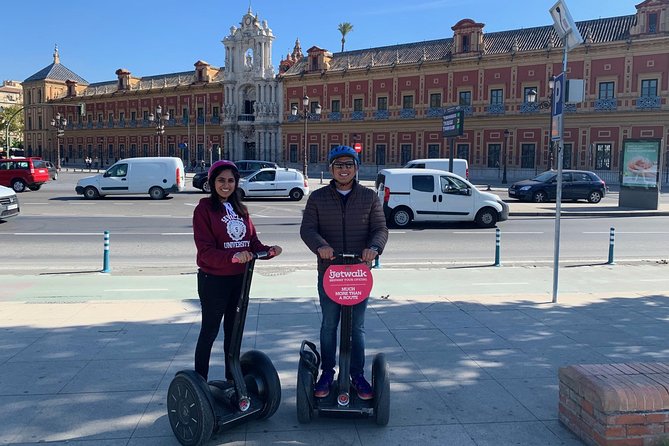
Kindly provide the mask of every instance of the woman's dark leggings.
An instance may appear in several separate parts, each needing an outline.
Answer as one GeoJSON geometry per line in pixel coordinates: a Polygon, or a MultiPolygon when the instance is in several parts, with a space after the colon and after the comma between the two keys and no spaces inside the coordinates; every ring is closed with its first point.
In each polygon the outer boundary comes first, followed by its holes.
{"type": "Polygon", "coordinates": [[[217,276],[198,271],[198,293],[202,310],[202,317],[201,328],[195,352],[195,369],[204,379],[208,380],[209,363],[213,344],[219,332],[221,322],[223,319],[224,334],[225,378],[231,381],[232,375],[228,361],[228,354],[236,309],[242,287],[243,275],[225,276],[217,276]]]}

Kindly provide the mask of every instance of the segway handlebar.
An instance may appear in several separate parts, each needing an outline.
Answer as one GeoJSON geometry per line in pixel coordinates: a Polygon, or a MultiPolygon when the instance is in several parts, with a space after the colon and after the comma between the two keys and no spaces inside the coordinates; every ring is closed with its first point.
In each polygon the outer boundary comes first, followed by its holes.
{"type": "MultiPolygon", "coordinates": [[[[261,251],[253,253],[252,252],[253,259],[263,259],[275,254],[273,249],[271,247],[270,250],[266,251],[261,251]]],[[[239,263],[239,259],[235,257],[232,258],[232,263],[239,263]]]]}

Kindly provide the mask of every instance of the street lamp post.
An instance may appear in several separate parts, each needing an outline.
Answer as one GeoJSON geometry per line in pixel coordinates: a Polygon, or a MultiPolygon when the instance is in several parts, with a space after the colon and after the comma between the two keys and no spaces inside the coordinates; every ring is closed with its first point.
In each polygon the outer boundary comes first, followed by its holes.
{"type": "Polygon", "coordinates": [[[57,113],[55,117],[51,121],[51,126],[57,129],[57,138],[56,145],[57,143],[56,152],[56,168],[59,172],[61,168],[61,159],[60,148],[64,135],[64,131],[67,124],[67,119],[59,113],[57,113]]]}
{"type": "Polygon", "coordinates": [[[507,184],[507,153],[508,139],[510,135],[510,131],[506,128],[504,131],[504,139],[503,160],[503,167],[502,184],[507,184]]]}
{"type": "MultiPolygon", "coordinates": [[[[534,90],[530,91],[527,96],[527,101],[530,103],[536,103],[539,109],[550,109],[549,120],[549,130],[548,134],[549,150],[549,170],[553,170],[554,148],[552,138],[553,113],[552,109],[553,101],[553,92],[555,81],[555,77],[551,76],[548,81],[549,91],[549,101],[542,101],[537,103],[537,92],[534,90]]],[[[535,160],[535,171],[536,173],[537,160],[535,160]]]]}
{"type": "Polygon", "coordinates": [[[157,146],[157,156],[160,156],[160,144],[163,133],[164,135],[165,122],[169,121],[170,117],[169,113],[162,114],[162,108],[159,104],[156,109],[156,114],[150,114],[148,118],[150,122],[155,122],[156,126],[155,128],[158,141],[157,146]]]}
{"type": "MultiPolygon", "coordinates": [[[[310,104],[308,96],[304,96],[302,100],[303,110],[302,115],[299,115],[304,121],[304,135],[303,158],[303,174],[305,178],[308,178],[307,172],[308,160],[308,147],[307,126],[307,122],[309,119],[311,114],[309,110],[309,106],[310,104]]],[[[291,114],[294,116],[298,116],[298,107],[294,104],[291,108],[291,114]]],[[[322,107],[317,103],[315,107],[314,111],[316,115],[320,115],[322,111],[322,107]]]]}

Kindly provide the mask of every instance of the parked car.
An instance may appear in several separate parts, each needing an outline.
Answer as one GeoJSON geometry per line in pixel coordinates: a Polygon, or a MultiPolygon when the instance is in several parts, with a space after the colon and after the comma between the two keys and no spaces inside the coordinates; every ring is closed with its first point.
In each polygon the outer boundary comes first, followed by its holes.
{"type": "Polygon", "coordinates": [[[303,196],[309,194],[309,189],[308,182],[299,170],[287,168],[264,168],[247,177],[240,180],[239,187],[243,197],[288,197],[296,201],[301,200],[303,196]]]}
{"type": "Polygon", "coordinates": [[[451,221],[474,222],[481,227],[494,227],[498,221],[508,220],[509,208],[497,195],[480,191],[468,181],[458,175],[440,170],[417,168],[400,168],[379,170],[376,181],[376,189],[388,223],[400,228],[409,226],[412,221],[431,221],[446,222],[451,221]]]}
{"type": "Polygon", "coordinates": [[[0,185],[10,187],[16,192],[23,192],[27,188],[34,191],[39,190],[44,183],[50,180],[48,169],[41,160],[30,158],[12,158],[8,159],[0,159],[0,185]]]}
{"type": "MultiPolygon", "coordinates": [[[[450,159],[446,158],[430,158],[428,159],[418,159],[409,161],[403,168],[423,168],[450,171],[450,159]]],[[[466,159],[454,158],[453,163],[453,168],[452,172],[468,180],[469,180],[469,171],[468,162],[466,159]]]]}
{"type": "MultiPolygon", "coordinates": [[[[243,178],[263,168],[280,168],[276,163],[272,162],[257,160],[241,160],[235,162],[235,163],[239,170],[241,178],[243,178]]],[[[210,193],[210,188],[208,182],[208,174],[207,170],[202,172],[199,172],[194,175],[192,182],[193,187],[200,189],[207,193],[210,193]]]]}
{"type": "Polygon", "coordinates": [[[0,185],[0,219],[4,219],[16,216],[20,213],[20,208],[18,199],[15,191],[9,188],[0,185]]]}
{"type": "Polygon", "coordinates": [[[88,199],[95,199],[105,195],[134,194],[148,194],[153,199],[161,199],[174,192],[179,192],[183,190],[185,183],[185,174],[182,159],[174,157],[143,157],[122,159],[111,166],[102,174],[86,177],[79,180],[75,189],[76,193],[88,199]]]}
{"type": "MultiPolygon", "coordinates": [[[[562,200],[574,200],[583,199],[587,200],[591,203],[599,203],[606,194],[606,183],[594,173],[589,171],[573,170],[563,170],[562,175],[562,200]]],[[[514,183],[508,188],[508,197],[526,201],[531,201],[539,203],[556,199],[557,189],[557,171],[551,170],[542,173],[532,179],[524,180],[514,183]]]]}

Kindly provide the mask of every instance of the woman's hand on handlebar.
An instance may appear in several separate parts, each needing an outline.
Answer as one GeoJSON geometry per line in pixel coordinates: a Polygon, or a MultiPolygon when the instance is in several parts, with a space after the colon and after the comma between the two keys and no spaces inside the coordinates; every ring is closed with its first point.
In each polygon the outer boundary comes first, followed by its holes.
{"type": "Polygon", "coordinates": [[[253,255],[251,252],[247,251],[241,251],[236,253],[235,253],[232,258],[232,262],[235,263],[246,263],[252,260],[253,259],[253,255]]]}
{"type": "Polygon", "coordinates": [[[271,256],[275,257],[280,255],[282,253],[282,249],[280,246],[276,245],[270,247],[268,252],[271,256]]]}
{"type": "Polygon", "coordinates": [[[365,250],[364,248],[361,254],[361,260],[364,262],[370,262],[374,260],[377,257],[378,253],[376,250],[366,248],[365,250]]]}

